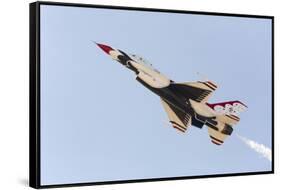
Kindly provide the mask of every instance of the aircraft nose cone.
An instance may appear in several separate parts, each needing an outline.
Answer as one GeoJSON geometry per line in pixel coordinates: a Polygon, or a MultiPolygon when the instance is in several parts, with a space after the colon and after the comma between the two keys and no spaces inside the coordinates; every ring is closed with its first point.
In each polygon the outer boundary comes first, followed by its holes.
{"type": "Polygon", "coordinates": [[[113,50],[111,47],[103,44],[96,43],[102,50],[108,54],[109,54],[110,51],[113,50]]]}

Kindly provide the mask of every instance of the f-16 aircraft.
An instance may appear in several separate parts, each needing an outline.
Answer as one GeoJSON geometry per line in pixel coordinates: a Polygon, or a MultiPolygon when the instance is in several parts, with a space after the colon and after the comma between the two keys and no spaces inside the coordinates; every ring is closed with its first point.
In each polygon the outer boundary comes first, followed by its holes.
{"type": "Polygon", "coordinates": [[[238,123],[240,119],[237,115],[246,109],[246,105],[239,101],[231,101],[211,104],[207,102],[213,93],[217,89],[217,85],[213,82],[207,80],[205,81],[177,83],[171,80],[152,67],[144,58],[133,54],[127,54],[119,49],[115,49],[107,45],[96,43],[102,50],[112,58],[131,70],[136,74],[136,80],[138,81],[147,88],[159,96],[170,121],[172,127],[184,134],[191,125],[200,128],[207,126],[211,142],[217,145],[222,145],[226,138],[232,134],[234,125],[238,123]]]}

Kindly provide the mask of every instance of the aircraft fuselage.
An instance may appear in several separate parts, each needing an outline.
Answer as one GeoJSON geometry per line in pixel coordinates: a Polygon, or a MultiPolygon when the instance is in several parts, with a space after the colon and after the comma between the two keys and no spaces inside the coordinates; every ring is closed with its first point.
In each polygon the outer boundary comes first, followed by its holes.
{"type": "MultiPolygon", "coordinates": [[[[134,55],[128,55],[124,52],[120,50],[114,50],[107,46],[103,45],[99,45],[105,52],[109,54],[112,58],[131,70],[134,71],[137,76],[137,80],[144,86],[160,97],[167,102],[168,102],[183,113],[186,113],[192,116],[192,125],[197,127],[202,128],[204,124],[208,125],[212,124],[212,126],[216,125],[215,116],[211,114],[205,114],[209,116],[207,117],[203,114],[198,114],[195,110],[191,103],[192,100],[186,99],[186,97],[174,87],[174,82],[158,71],[148,65],[142,64],[142,60],[138,60],[134,55]]],[[[202,105],[205,106],[208,111],[207,105],[202,105]]]]}

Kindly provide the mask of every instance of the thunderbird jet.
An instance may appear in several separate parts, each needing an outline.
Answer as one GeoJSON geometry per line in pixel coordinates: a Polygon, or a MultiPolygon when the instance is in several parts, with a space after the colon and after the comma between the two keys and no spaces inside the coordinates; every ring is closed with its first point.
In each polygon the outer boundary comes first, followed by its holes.
{"type": "Polygon", "coordinates": [[[232,134],[234,125],[238,123],[240,119],[237,115],[246,109],[246,105],[239,101],[231,101],[211,104],[207,102],[213,93],[217,89],[217,85],[214,82],[208,81],[187,82],[177,83],[171,80],[152,67],[144,58],[133,54],[127,54],[119,49],[115,49],[107,45],[96,43],[100,48],[114,60],[131,70],[136,74],[136,80],[160,97],[161,101],[170,121],[171,126],[180,132],[184,133],[191,125],[200,128],[207,126],[211,142],[217,145],[222,145],[226,138],[232,134]]]}

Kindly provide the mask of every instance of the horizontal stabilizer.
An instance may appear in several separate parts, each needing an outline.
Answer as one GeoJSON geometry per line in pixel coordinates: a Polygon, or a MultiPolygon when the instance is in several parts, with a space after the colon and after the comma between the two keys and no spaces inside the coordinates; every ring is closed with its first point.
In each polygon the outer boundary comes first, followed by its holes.
{"type": "Polygon", "coordinates": [[[214,129],[209,127],[208,130],[208,132],[212,142],[213,143],[217,145],[220,145],[224,143],[224,141],[228,135],[226,135],[214,129]]]}

